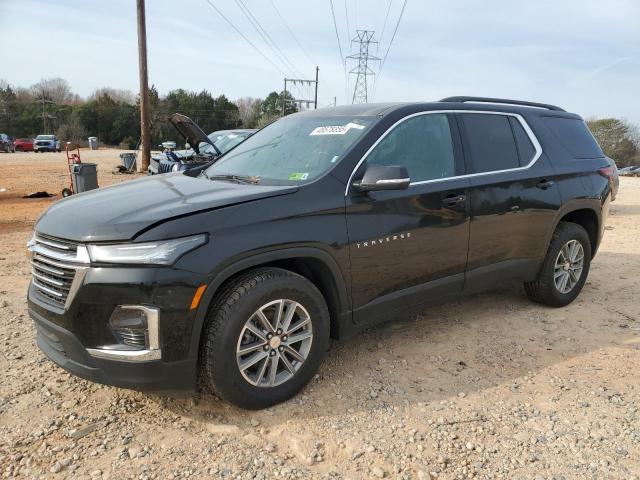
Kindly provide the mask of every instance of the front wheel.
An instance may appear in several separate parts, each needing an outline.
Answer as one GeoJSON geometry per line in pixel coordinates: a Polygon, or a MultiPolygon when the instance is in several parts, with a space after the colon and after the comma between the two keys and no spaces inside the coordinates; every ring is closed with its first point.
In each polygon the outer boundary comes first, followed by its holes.
{"type": "Polygon", "coordinates": [[[263,268],[248,272],[230,283],[223,291],[211,307],[203,335],[200,363],[202,381],[216,394],[242,408],[255,409],[265,408],[289,399],[301,390],[311,379],[321,364],[329,339],[329,312],[325,301],[319,290],[308,279],[289,271],[276,268],[263,268]]]}
{"type": "Polygon", "coordinates": [[[561,222],[554,233],[546,256],[536,279],[532,282],[525,283],[525,291],[531,299],[539,303],[554,307],[561,307],[573,302],[584,286],[590,267],[591,255],[591,245],[589,237],[585,229],[578,224],[567,222],[561,222]]]}

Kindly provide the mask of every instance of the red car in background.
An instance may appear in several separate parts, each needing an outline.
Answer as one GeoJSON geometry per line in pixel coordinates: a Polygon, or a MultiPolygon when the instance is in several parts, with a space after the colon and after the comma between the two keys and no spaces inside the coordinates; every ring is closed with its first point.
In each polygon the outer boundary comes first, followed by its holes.
{"type": "Polygon", "coordinates": [[[34,140],[30,138],[20,138],[15,140],[14,145],[14,151],[33,151],[34,149],[34,140]]]}

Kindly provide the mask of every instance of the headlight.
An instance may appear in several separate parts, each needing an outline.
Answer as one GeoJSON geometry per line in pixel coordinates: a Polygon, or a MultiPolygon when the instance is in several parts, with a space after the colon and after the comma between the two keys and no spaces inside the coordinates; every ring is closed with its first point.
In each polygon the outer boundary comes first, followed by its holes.
{"type": "Polygon", "coordinates": [[[89,255],[92,261],[100,263],[133,264],[148,264],[171,265],[175,263],[181,256],[207,242],[207,236],[203,234],[176,239],[142,243],[119,244],[107,245],[88,245],[89,255]]]}

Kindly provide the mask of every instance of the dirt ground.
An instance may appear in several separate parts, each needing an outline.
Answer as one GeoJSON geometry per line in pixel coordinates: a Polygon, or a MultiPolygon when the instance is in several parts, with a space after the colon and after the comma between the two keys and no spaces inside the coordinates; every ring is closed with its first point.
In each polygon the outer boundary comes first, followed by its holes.
{"type": "MultiPolygon", "coordinates": [[[[1,154],[0,205],[0,341],[0,475],[4,478],[221,478],[240,479],[265,478],[532,479],[640,479],[640,277],[640,178],[623,178],[618,198],[613,204],[606,235],[581,296],[567,308],[550,309],[529,302],[520,286],[466,298],[451,304],[429,308],[420,315],[380,326],[353,340],[333,347],[315,379],[299,396],[286,403],[264,411],[245,412],[208,396],[173,399],[102,386],[72,377],[44,357],[35,346],[35,331],[26,312],[25,296],[30,272],[23,250],[36,218],[54,199],[21,199],[23,194],[40,190],[58,193],[66,183],[64,154],[1,154]]],[[[116,150],[82,151],[83,160],[98,162],[101,186],[133,178],[109,173],[119,161],[116,150]]]]}

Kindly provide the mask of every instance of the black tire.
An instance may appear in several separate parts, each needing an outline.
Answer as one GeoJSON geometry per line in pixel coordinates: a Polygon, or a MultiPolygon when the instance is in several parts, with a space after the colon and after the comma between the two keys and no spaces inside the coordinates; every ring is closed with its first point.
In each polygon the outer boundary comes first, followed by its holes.
{"type": "Polygon", "coordinates": [[[589,273],[591,257],[591,244],[588,233],[582,226],[569,222],[560,222],[554,233],[545,258],[536,280],[524,284],[527,295],[534,301],[552,307],[563,307],[572,302],[579,294],[583,287],[589,273]],[[554,280],[554,273],[556,260],[563,246],[572,240],[578,241],[582,247],[584,254],[584,261],[581,274],[577,282],[568,293],[562,293],[556,286],[554,280]]]}
{"type": "Polygon", "coordinates": [[[251,409],[266,408],[289,399],[299,392],[312,378],[321,364],[329,342],[330,319],[326,303],[320,291],[308,279],[287,270],[276,268],[260,268],[246,273],[231,281],[212,302],[204,328],[200,352],[200,375],[203,386],[224,399],[242,408],[251,409]],[[311,317],[313,338],[310,349],[305,360],[291,378],[279,385],[271,387],[253,385],[243,377],[236,359],[236,347],[246,322],[261,306],[278,299],[288,299],[297,302],[305,308],[311,317]]]}
{"type": "Polygon", "coordinates": [[[65,197],[71,196],[74,193],[68,188],[64,188],[61,192],[62,196],[65,197]]]}

